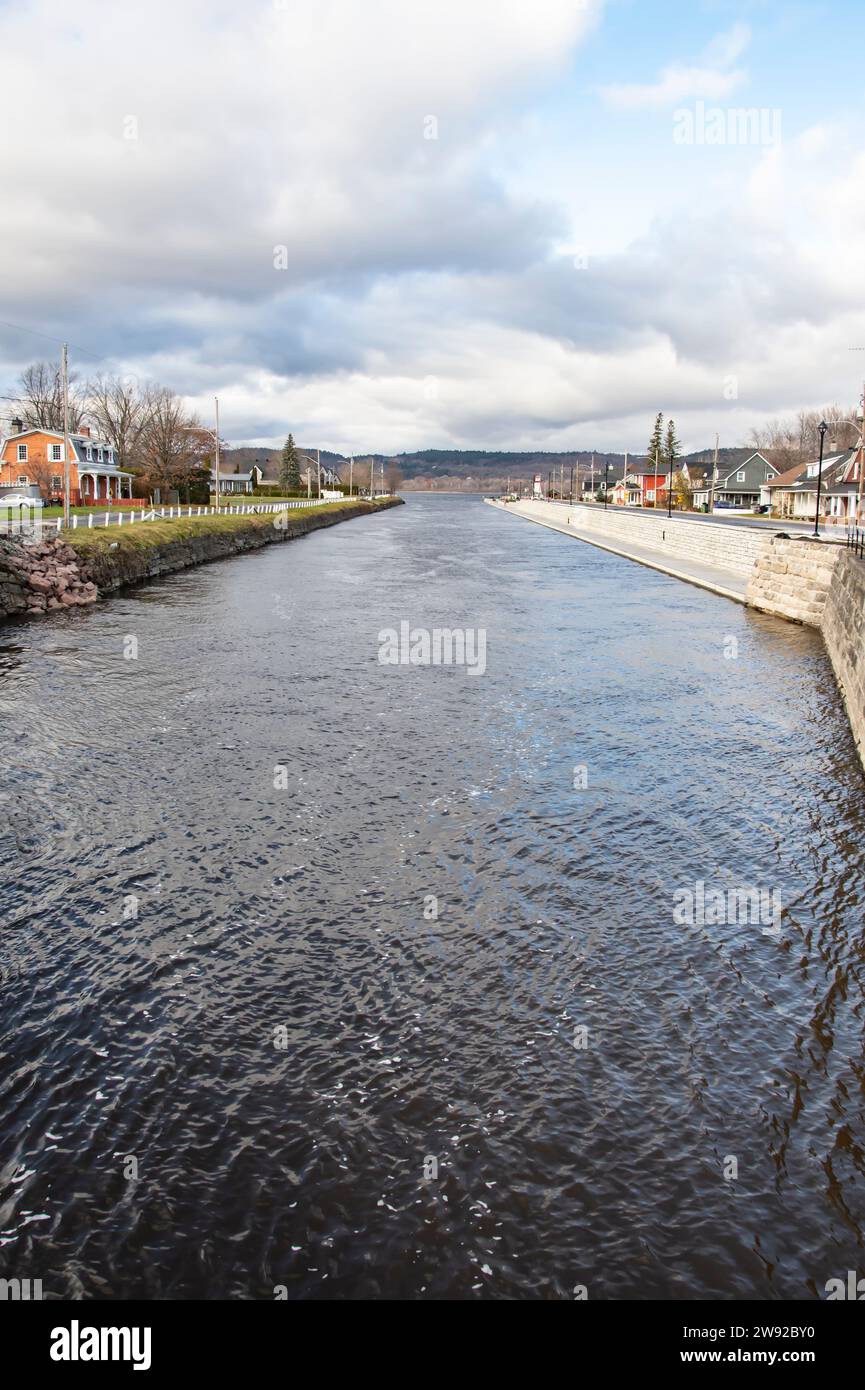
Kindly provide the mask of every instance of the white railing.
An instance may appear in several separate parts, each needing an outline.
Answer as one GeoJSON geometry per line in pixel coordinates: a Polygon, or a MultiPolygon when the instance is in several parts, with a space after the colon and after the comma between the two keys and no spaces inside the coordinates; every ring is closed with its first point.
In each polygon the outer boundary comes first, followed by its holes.
{"type": "MultiPolygon", "coordinates": [[[[71,520],[71,529],[84,528],[88,529],[156,520],[188,518],[209,515],[246,515],[279,513],[292,508],[302,508],[326,505],[332,499],[325,498],[293,499],[280,502],[263,501],[255,504],[231,505],[218,507],[197,505],[142,508],[139,512],[107,512],[103,515],[89,512],[85,515],[73,514],[71,520]]],[[[62,517],[42,522],[45,527],[53,526],[58,533],[63,527],[62,517]]]]}

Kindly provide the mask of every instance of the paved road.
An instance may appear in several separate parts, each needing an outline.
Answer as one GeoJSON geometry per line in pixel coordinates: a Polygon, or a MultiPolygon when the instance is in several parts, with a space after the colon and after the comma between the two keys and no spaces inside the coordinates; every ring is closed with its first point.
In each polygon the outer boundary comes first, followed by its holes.
{"type": "MultiPolygon", "coordinates": [[[[670,520],[676,522],[685,520],[732,526],[747,527],[791,534],[813,532],[813,522],[801,522],[746,515],[730,515],[723,512],[716,512],[711,515],[700,513],[678,513],[674,512],[670,520]]],[[[826,539],[845,540],[846,532],[844,527],[834,526],[825,526],[821,520],[820,532],[826,539]]],[[[661,509],[615,506],[607,508],[617,514],[637,512],[651,515],[667,514],[661,509]]],[[[591,506],[596,510],[603,510],[603,504],[574,504],[565,501],[553,504],[565,507],[577,505],[591,506]]]]}

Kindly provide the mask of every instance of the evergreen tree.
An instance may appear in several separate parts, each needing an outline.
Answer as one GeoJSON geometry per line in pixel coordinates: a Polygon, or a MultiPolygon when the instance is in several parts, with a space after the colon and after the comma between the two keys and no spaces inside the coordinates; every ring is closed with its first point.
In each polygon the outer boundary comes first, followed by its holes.
{"type": "Polygon", "coordinates": [[[675,469],[676,462],[681,456],[681,446],[676,434],[675,423],[672,417],[668,422],[664,446],[663,455],[666,465],[672,473],[675,469]]]}
{"type": "Polygon", "coordinates": [[[283,448],[279,473],[279,483],[282,490],[287,493],[299,492],[301,490],[300,463],[293,437],[290,432],[283,448]]]}
{"type": "Polygon", "coordinates": [[[659,412],[656,418],[648,449],[648,458],[651,463],[659,462],[663,464],[664,452],[663,427],[664,418],[663,413],[659,412]]]}

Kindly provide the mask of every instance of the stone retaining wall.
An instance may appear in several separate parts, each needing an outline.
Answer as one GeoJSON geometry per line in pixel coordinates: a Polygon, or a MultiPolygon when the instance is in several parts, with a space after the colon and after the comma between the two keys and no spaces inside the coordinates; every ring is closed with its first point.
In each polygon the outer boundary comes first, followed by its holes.
{"type": "Polygon", "coordinates": [[[843,549],[835,567],[822,621],[822,633],[845,705],[861,761],[865,767],[865,560],[857,558],[852,552],[843,549]]]}
{"type": "Polygon", "coordinates": [[[687,558],[706,565],[719,567],[744,576],[750,575],[766,538],[759,530],[675,517],[670,520],[666,514],[578,504],[571,505],[536,501],[508,504],[508,509],[539,520],[548,519],[566,523],[570,515],[575,527],[624,544],[630,542],[651,548],[671,559],[678,557],[687,558]]]}
{"type": "Polygon", "coordinates": [[[844,547],[803,537],[790,539],[772,538],[765,542],[756,562],[746,592],[746,604],[761,611],[805,624],[820,627],[837,564],[846,553],[844,547]]]}

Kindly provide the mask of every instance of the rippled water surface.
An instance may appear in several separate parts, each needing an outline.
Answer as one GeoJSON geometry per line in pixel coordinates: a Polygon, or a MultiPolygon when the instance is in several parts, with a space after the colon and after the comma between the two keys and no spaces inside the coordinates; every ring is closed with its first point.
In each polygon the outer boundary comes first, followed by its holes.
{"type": "Polygon", "coordinates": [[[462,497],[436,497],[130,591],[97,607],[0,631],[3,894],[0,1275],[39,1278],[55,1297],[269,1298],[284,1284],[290,1298],[566,1298],[584,1284],[591,1298],[808,1298],[861,1263],[865,1212],[863,1020],[863,779],[820,638],[462,497]],[[487,671],[378,664],[378,632],[400,624],[486,629],[487,671]],[[785,908],[777,940],[753,924],[677,925],[674,895],[698,883],[772,890],[785,908]]]}

